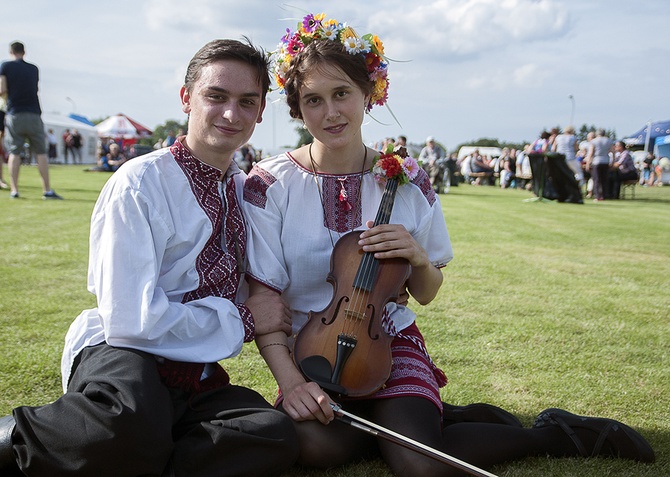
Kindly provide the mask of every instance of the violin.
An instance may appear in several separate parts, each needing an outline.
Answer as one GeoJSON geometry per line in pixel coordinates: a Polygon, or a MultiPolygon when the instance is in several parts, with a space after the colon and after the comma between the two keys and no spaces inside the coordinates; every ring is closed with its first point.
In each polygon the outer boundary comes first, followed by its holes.
{"type": "MultiPolygon", "coordinates": [[[[358,243],[361,230],[350,232],[341,237],[335,245],[331,257],[331,267],[327,280],[333,287],[333,295],[327,307],[319,312],[310,311],[307,322],[299,331],[294,341],[293,358],[297,366],[308,379],[317,383],[323,388],[344,396],[357,397],[370,395],[382,387],[389,377],[392,365],[390,344],[393,338],[384,331],[382,320],[386,304],[397,301],[400,291],[410,274],[409,260],[402,258],[377,260],[372,253],[363,251],[358,243]]],[[[384,193],[374,222],[375,226],[389,223],[398,184],[397,179],[387,179],[384,193]]]]}

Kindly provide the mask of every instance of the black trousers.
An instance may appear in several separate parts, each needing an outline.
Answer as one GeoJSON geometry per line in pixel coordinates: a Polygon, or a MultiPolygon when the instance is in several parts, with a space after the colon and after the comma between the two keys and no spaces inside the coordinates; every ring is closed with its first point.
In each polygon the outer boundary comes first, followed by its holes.
{"type": "Polygon", "coordinates": [[[593,183],[593,197],[596,199],[603,199],[608,198],[609,194],[609,185],[608,180],[609,164],[599,164],[591,167],[591,172],[593,183]]]}
{"type": "Polygon", "coordinates": [[[298,445],[294,426],[289,417],[274,409],[261,395],[247,388],[230,385],[198,394],[193,394],[165,386],[160,379],[155,358],[151,355],[134,350],[115,348],[103,344],[83,349],[76,363],[66,393],[54,403],[38,407],[21,407],[14,410],[16,425],[12,440],[20,469],[26,476],[130,477],[147,476],[204,477],[277,475],[289,468],[297,459],[298,445]]]}

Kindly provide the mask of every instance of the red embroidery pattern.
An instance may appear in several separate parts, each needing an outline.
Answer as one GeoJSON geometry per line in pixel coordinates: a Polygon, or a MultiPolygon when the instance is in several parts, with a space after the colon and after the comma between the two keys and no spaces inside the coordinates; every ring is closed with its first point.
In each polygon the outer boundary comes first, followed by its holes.
{"type": "Polygon", "coordinates": [[[412,181],[412,183],[419,187],[431,207],[436,200],[436,194],[430,183],[430,179],[427,173],[423,169],[419,169],[417,176],[412,181]]]}
{"type": "Polygon", "coordinates": [[[361,192],[361,179],[360,175],[351,175],[342,177],[336,176],[330,176],[322,175],[322,183],[324,215],[324,226],[338,233],[343,233],[348,232],[362,225],[362,214],[361,201],[359,196],[361,192]]]}
{"type": "MultiPolygon", "coordinates": [[[[212,223],[212,234],[196,260],[196,269],[200,278],[198,288],[185,294],[182,300],[183,303],[209,296],[216,296],[235,301],[240,277],[237,265],[237,254],[243,261],[246,251],[246,232],[241,212],[235,196],[235,184],[232,177],[226,179],[226,207],[219,192],[219,182],[221,171],[198,160],[178,141],[170,148],[177,163],[183,171],[189,182],[195,198],[212,223]]],[[[244,319],[245,327],[252,325],[244,319]]]]}
{"type": "MultiPolygon", "coordinates": [[[[442,413],[441,399],[439,393],[439,383],[435,371],[442,373],[430,361],[430,359],[420,347],[414,341],[407,338],[398,336],[393,341],[391,345],[393,360],[391,374],[384,387],[371,396],[371,398],[386,398],[402,396],[414,396],[423,397],[433,402],[442,413]]],[[[408,328],[416,327],[413,325],[408,328]]]]}
{"type": "Polygon", "coordinates": [[[265,208],[267,201],[267,189],[277,180],[274,176],[262,168],[257,167],[253,167],[246,179],[243,192],[243,197],[246,202],[262,209],[265,208]]]}

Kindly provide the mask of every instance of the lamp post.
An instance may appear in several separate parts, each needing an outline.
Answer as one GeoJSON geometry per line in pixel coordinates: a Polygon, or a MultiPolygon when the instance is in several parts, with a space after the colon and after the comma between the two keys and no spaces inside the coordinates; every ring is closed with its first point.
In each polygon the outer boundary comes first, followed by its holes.
{"type": "Polygon", "coordinates": [[[574,123],[575,105],[575,100],[573,95],[571,94],[567,97],[570,99],[571,103],[571,110],[570,123],[568,123],[574,127],[574,123]]]}
{"type": "Polygon", "coordinates": [[[73,108],[73,113],[76,114],[76,104],[73,99],[72,99],[69,97],[64,98],[71,103],[73,108]]]}

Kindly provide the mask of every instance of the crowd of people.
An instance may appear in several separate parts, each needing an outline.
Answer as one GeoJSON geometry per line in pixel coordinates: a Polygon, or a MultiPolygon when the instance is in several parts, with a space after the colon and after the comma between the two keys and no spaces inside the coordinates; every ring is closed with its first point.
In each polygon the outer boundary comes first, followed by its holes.
{"type": "MultiPolygon", "coordinates": [[[[562,131],[556,129],[541,132],[536,140],[520,149],[507,147],[499,148],[480,148],[497,150],[495,154],[485,153],[475,146],[470,153],[459,157],[457,152],[447,153],[432,135],[427,138],[423,147],[409,148],[420,161],[422,166],[429,176],[431,184],[436,192],[448,191],[449,187],[463,183],[475,185],[498,185],[502,188],[522,188],[532,190],[532,169],[529,156],[533,154],[555,154],[563,156],[572,176],[586,198],[592,198],[597,202],[608,199],[619,199],[622,184],[637,181],[643,186],[662,185],[663,171],[670,169],[670,161],[666,158],[657,158],[649,151],[642,160],[635,161],[631,152],[623,141],[612,141],[603,129],[589,132],[585,140],[579,141],[572,126],[568,126],[562,131]]],[[[399,136],[397,140],[390,137],[373,145],[377,150],[382,151],[390,144],[407,144],[406,136],[399,136]]]]}
{"type": "Polygon", "coordinates": [[[279,475],[296,465],[331,469],[362,459],[381,458],[399,476],[457,476],[462,472],[447,463],[364,432],[337,418],[339,405],[400,434],[482,469],[530,456],[604,456],[654,462],[654,450],[639,432],[613,419],[577,415],[555,407],[539,412],[532,427],[524,427],[510,412],[483,402],[459,407],[442,401],[440,390],[448,382],[443,371],[432,359],[416,319],[421,307],[436,298],[453,251],[439,196],[434,189],[445,153],[432,137],[418,156],[425,160],[425,171],[401,144],[385,145],[382,151],[364,145],[361,129],[368,111],[387,102],[388,74],[382,41],[374,35],[353,36],[350,28],[321,14],[308,14],[295,32],[284,32],[271,72],[264,50],[236,40],[211,40],[190,60],[180,92],[182,111],[188,115],[188,131],[166,147],[123,163],[104,185],[91,216],[88,287],[96,296],[97,307],[82,311],[67,330],[61,366],[64,395],[44,406],[20,406],[0,419],[0,471],[1,475],[190,476],[279,475]],[[254,164],[248,141],[264,113],[272,72],[285,94],[291,117],[303,122],[314,142],[254,164]],[[329,320],[309,320],[311,310],[329,311],[334,287],[327,281],[332,259],[343,252],[344,270],[336,273],[345,288],[365,290],[375,273],[354,278],[348,265],[355,260],[382,268],[395,263],[397,283],[381,297],[343,298],[329,320]],[[274,407],[249,387],[233,384],[223,365],[253,340],[281,390],[274,407]],[[339,375],[351,375],[341,362],[323,364],[332,345],[345,350],[367,342],[375,346],[384,341],[383,358],[366,368],[385,365],[366,391],[357,395],[339,375]],[[362,332],[346,328],[320,351],[327,321],[342,326],[367,320],[362,332]],[[310,344],[316,352],[298,363],[293,352],[310,344]],[[393,223],[383,219],[389,196],[394,197],[393,223]],[[252,167],[248,175],[242,171],[235,156],[252,167]],[[372,308],[379,333],[372,333],[372,308]]]}

